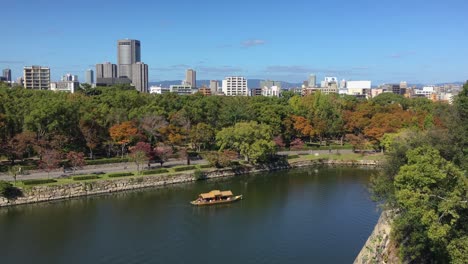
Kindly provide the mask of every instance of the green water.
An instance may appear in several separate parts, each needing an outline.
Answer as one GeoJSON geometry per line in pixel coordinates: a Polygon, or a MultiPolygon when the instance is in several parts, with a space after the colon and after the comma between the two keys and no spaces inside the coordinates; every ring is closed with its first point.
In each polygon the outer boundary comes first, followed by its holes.
{"type": "Polygon", "coordinates": [[[305,169],[251,175],[213,181],[208,181],[102,196],[0,209],[0,263],[219,263],[351,263],[362,247],[377,221],[379,214],[374,203],[370,201],[367,186],[372,170],[352,169],[309,168],[305,169]],[[243,194],[244,200],[232,204],[209,207],[193,207],[188,203],[199,194],[213,189],[230,189],[235,194],[243,194]]]}

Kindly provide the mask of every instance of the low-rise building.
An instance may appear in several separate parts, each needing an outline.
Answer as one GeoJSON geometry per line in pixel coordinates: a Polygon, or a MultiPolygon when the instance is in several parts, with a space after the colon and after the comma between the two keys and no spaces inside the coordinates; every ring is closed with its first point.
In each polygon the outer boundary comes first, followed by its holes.
{"type": "Polygon", "coordinates": [[[210,88],[203,86],[202,88],[198,89],[198,92],[205,96],[210,96],[212,95],[211,90],[210,88]]]}
{"type": "Polygon", "coordinates": [[[262,96],[273,97],[280,97],[281,95],[281,87],[276,86],[272,86],[268,87],[269,86],[265,86],[261,88],[261,94],[262,96]]]}
{"type": "Polygon", "coordinates": [[[347,94],[349,95],[353,95],[357,96],[360,95],[364,95],[368,93],[369,90],[370,92],[371,86],[371,81],[347,81],[346,84],[347,94]]]}
{"type": "Polygon", "coordinates": [[[431,99],[433,94],[435,94],[435,91],[433,86],[426,86],[421,89],[416,89],[414,90],[414,94],[417,96],[423,96],[429,99],[431,99]]]}
{"type": "Polygon", "coordinates": [[[79,89],[80,85],[78,81],[61,81],[57,82],[51,82],[50,85],[50,89],[53,91],[60,91],[64,92],[75,93],[76,90],[79,89]]]}
{"type": "Polygon", "coordinates": [[[165,88],[160,86],[151,86],[149,89],[149,93],[152,94],[160,94],[169,93],[170,91],[170,89],[169,88],[165,88]]]}
{"type": "Polygon", "coordinates": [[[250,90],[250,94],[248,95],[253,96],[262,96],[262,89],[260,88],[253,88],[251,89],[250,90]]]}
{"type": "Polygon", "coordinates": [[[195,88],[190,85],[184,84],[180,84],[182,85],[171,85],[169,89],[171,93],[176,93],[180,95],[190,95],[195,93],[199,90],[195,88]]]}

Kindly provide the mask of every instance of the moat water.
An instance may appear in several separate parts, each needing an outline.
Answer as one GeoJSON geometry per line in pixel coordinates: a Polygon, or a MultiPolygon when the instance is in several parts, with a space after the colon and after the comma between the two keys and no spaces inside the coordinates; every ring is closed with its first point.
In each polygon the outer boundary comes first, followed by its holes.
{"type": "Polygon", "coordinates": [[[379,214],[375,203],[371,201],[367,187],[370,177],[374,170],[349,168],[308,168],[240,176],[231,178],[177,185],[167,187],[70,200],[0,209],[0,263],[195,263],[352,263],[376,224],[379,214]],[[207,207],[194,207],[188,203],[199,194],[213,189],[232,190],[234,194],[243,194],[244,200],[232,204],[207,207]]]}

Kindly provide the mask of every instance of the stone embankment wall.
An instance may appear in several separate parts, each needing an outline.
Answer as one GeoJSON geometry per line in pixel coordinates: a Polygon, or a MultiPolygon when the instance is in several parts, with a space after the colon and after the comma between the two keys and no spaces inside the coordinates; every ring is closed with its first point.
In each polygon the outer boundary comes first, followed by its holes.
{"type": "Polygon", "coordinates": [[[381,263],[401,263],[396,253],[396,251],[390,240],[391,224],[394,214],[390,211],[383,211],[372,233],[356,258],[354,264],[381,263]]]}
{"type": "MultiPolygon", "coordinates": [[[[53,185],[35,186],[22,190],[23,195],[14,199],[7,199],[0,196],[0,207],[57,200],[66,199],[83,196],[94,195],[146,188],[195,181],[195,177],[193,173],[178,173],[180,174],[145,176],[140,176],[129,178],[103,180],[101,181],[89,181],[58,185],[53,185]]],[[[322,160],[316,160],[312,161],[303,161],[290,164],[286,163],[272,164],[253,167],[245,167],[222,169],[215,169],[205,172],[205,178],[207,179],[232,176],[251,173],[287,169],[295,167],[301,167],[317,165],[363,166],[372,166],[379,165],[374,161],[344,161],[322,160]]]]}
{"type": "MultiPolygon", "coordinates": [[[[103,194],[131,190],[162,186],[180,183],[191,182],[196,180],[193,173],[178,173],[180,174],[145,176],[137,176],[129,178],[113,179],[98,181],[86,181],[74,183],[57,185],[34,186],[30,188],[26,188],[22,190],[22,196],[9,200],[0,196],[0,207],[57,200],[66,199],[83,196],[103,194]]],[[[286,169],[291,168],[287,165],[268,165],[270,166],[233,168],[225,169],[213,170],[205,172],[205,179],[219,178],[264,171],[286,169]]]]}

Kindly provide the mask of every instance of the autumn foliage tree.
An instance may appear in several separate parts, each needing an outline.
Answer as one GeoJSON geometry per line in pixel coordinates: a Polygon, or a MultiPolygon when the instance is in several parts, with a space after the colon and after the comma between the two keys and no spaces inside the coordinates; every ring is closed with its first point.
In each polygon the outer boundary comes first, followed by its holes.
{"type": "Polygon", "coordinates": [[[109,130],[110,135],[113,141],[121,145],[121,149],[122,159],[124,154],[127,144],[131,142],[132,138],[136,136],[138,132],[138,130],[135,126],[133,122],[129,121],[118,124],[117,124],[111,127],[109,130]]]}
{"type": "Polygon", "coordinates": [[[49,178],[50,172],[58,168],[61,160],[61,155],[57,150],[49,149],[45,149],[42,155],[42,158],[39,163],[39,168],[40,168],[46,172],[47,172],[49,178]]]}
{"type": "Polygon", "coordinates": [[[130,152],[130,158],[136,165],[138,174],[140,174],[140,169],[142,165],[148,163],[149,165],[149,161],[151,157],[152,152],[150,144],[145,142],[139,142],[134,146],[129,148],[130,152]]]}
{"type": "Polygon", "coordinates": [[[75,173],[77,169],[83,167],[85,164],[84,153],[80,152],[71,151],[67,153],[66,157],[73,171],[73,173],[75,173]]]}
{"type": "Polygon", "coordinates": [[[159,162],[161,167],[162,167],[165,162],[169,160],[170,156],[173,154],[173,150],[171,146],[166,145],[162,144],[160,144],[154,148],[154,153],[155,159],[159,162]]]}

